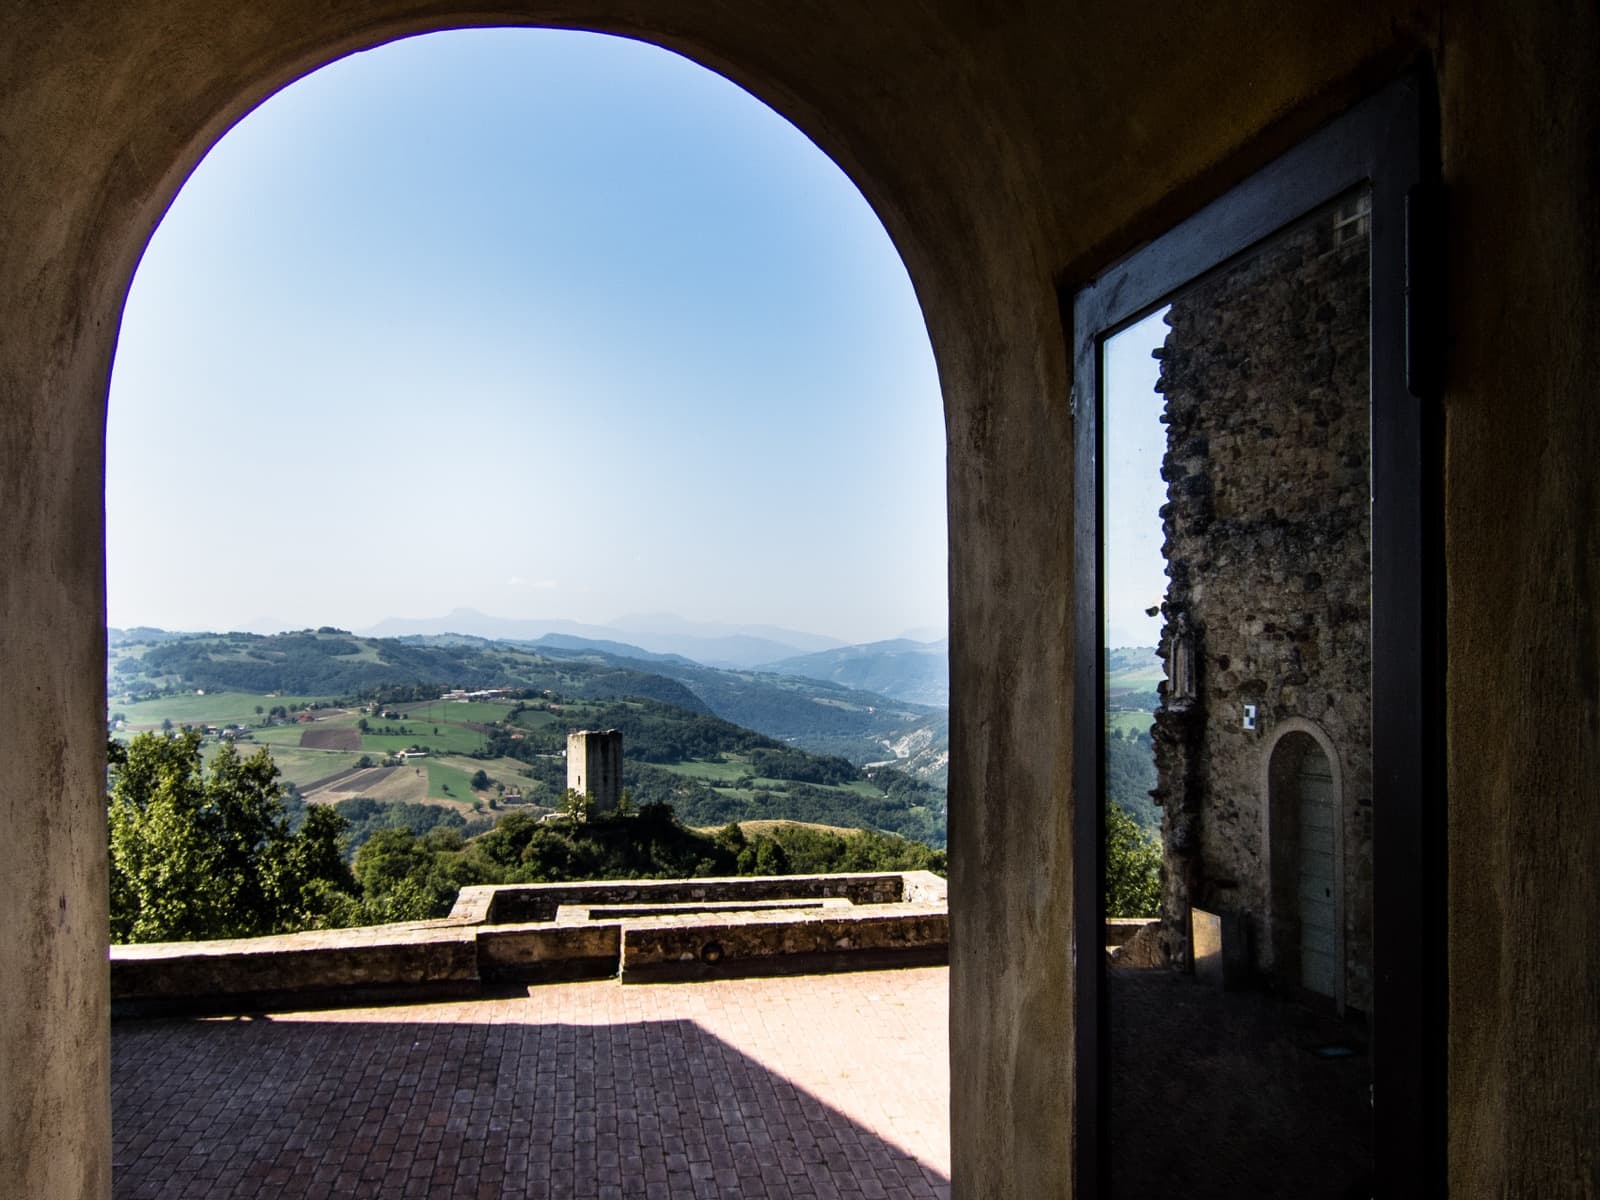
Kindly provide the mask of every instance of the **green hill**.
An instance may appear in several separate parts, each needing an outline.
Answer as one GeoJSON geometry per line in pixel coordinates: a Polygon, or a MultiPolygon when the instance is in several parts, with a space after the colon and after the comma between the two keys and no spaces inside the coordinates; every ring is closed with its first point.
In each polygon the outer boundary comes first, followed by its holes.
{"type": "MultiPolygon", "coordinates": [[[[798,738],[778,738],[717,716],[684,680],[665,677],[610,655],[547,657],[525,647],[461,637],[369,639],[326,628],[283,635],[212,634],[114,648],[110,665],[114,737],[170,725],[216,726],[215,738],[270,746],[286,778],[317,803],[362,798],[409,804],[443,804],[479,816],[515,797],[521,804],[556,808],[565,789],[565,736],[578,728],[618,728],[624,732],[626,785],[636,804],[670,804],[687,822],[722,825],[735,820],[788,819],[888,831],[941,847],[946,839],[943,791],[901,772],[807,750],[798,738]],[[439,698],[446,687],[505,690],[470,702],[439,698]]],[[[890,730],[882,698],[800,681],[783,688],[707,668],[670,666],[715,695],[743,697],[746,709],[793,709],[786,726],[839,731],[837,739],[879,759],[890,757],[873,733],[890,730]]]]}
{"type": "Polygon", "coordinates": [[[859,764],[899,759],[908,772],[940,789],[945,783],[949,714],[943,709],[896,700],[832,682],[766,672],[722,670],[664,656],[639,659],[613,653],[593,642],[578,646],[508,642],[452,634],[373,639],[326,627],[270,636],[242,633],[169,635],[157,630],[140,630],[149,637],[135,642],[125,633],[108,655],[108,689],[114,707],[180,690],[353,698],[378,695],[432,698],[438,689],[507,687],[584,700],[648,698],[689,711],[705,712],[815,753],[840,756],[859,764]]]}

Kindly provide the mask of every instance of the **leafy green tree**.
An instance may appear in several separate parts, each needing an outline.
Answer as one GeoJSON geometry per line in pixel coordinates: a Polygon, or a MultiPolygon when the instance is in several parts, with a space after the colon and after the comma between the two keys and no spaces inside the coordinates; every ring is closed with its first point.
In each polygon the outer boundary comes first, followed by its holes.
{"type": "Polygon", "coordinates": [[[357,855],[353,870],[362,887],[361,919],[373,923],[428,919],[447,915],[462,885],[483,881],[465,865],[451,861],[460,845],[458,834],[454,843],[449,841],[453,831],[439,831],[439,841],[432,832],[422,840],[403,827],[379,830],[364,843],[357,855]],[[466,869],[451,870],[456,865],[466,869]]]}
{"type": "Polygon", "coordinates": [[[738,873],[744,875],[764,876],[783,875],[791,873],[790,863],[783,846],[771,837],[758,836],[739,853],[737,861],[738,873]]]}
{"type": "Polygon", "coordinates": [[[586,792],[580,793],[576,789],[568,788],[563,795],[562,810],[570,817],[580,822],[587,821],[591,815],[593,803],[591,795],[586,792]]]}
{"type": "Polygon", "coordinates": [[[232,744],[223,744],[207,770],[202,763],[199,733],[189,730],[174,738],[143,734],[128,743],[123,761],[114,764],[108,810],[111,880],[111,934],[116,942],[255,936],[328,923],[353,881],[342,863],[343,820],[331,811],[310,809],[300,832],[291,832],[274,765],[265,748],[242,760],[232,744]]]}
{"type": "Polygon", "coordinates": [[[491,787],[492,781],[484,769],[478,768],[470,779],[470,785],[473,790],[486,790],[491,787]]]}
{"type": "Polygon", "coordinates": [[[1107,915],[1114,917],[1143,917],[1156,915],[1159,910],[1161,855],[1159,843],[1150,835],[1117,803],[1108,801],[1106,805],[1106,843],[1105,898],[1107,915]]]}
{"type": "Polygon", "coordinates": [[[747,839],[740,825],[736,822],[730,822],[714,834],[714,841],[719,848],[737,857],[747,844],[747,839]]]}

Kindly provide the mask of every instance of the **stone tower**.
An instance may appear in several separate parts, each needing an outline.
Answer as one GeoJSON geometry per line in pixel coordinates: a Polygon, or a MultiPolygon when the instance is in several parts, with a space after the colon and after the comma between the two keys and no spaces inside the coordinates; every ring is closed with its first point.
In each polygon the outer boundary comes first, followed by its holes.
{"type": "Polygon", "coordinates": [[[1253,968],[1286,985],[1296,984],[1367,1012],[1371,1006],[1372,904],[1371,630],[1368,244],[1364,202],[1352,201],[1308,219],[1239,264],[1180,295],[1170,308],[1159,390],[1165,394],[1167,505],[1162,509],[1169,575],[1162,652],[1168,670],[1153,736],[1164,830],[1164,942],[1174,957],[1185,957],[1190,908],[1238,916],[1248,930],[1253,968]]]}
{"type": "Polygon", "coordinates": [[[583,730],[569,734],[567,749],[567,788],[590,798],[592,814],[597,815],[614,812],[619,808],[622,785],[622,755],[623,735],[619,729],[601,731],[583,730]]]}

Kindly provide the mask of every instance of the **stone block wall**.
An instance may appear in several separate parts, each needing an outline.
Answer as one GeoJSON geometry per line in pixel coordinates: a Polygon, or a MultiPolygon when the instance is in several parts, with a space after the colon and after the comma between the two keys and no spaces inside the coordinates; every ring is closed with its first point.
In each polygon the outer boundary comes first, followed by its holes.
{"type": "Polygon", "coordinates": [[[1342,869],[1343,998],[1360,1009],[1370,1004],[1371,922],[1371,647],[1369,536],[1368,242],[1360,204],[1333,205],[1271,240],[1263,250],[1187,291],[1171,305],[1160,373],[1168,434],[1163,473],[1170,501],[1162,508],[1169,576],[1162,653],[1169,665],[1154,733],[1164,840],[1163,940],[1175,960],[1186,961],[1189,907],[1243,915],[1250,933],[1255,968],[1290,983],[1298,975],[1298,947],[1281,872],[1294,870],[1291,845],[1275,845],[1270,826],[1293,824],[1269,807],[1267,759],[1280,735],[1290,728],[1319,731],[1334,753],[1342,869]],[[1245,705],[1255,706],[1255,730],[1245,729],[1245,705]]]}
{"type": "Polygon", "coordinates": [[[944,881],[928,872],[904,873],[845,873],[836,875],[713,877],[685,880],[622,880],[576,883],[510,885],[465,889],[451,917],[457,916],[470,893],[491,892],[486,919],[491,924],[553,921],[562,905],[658,904],[691,901],[720,902],[842,897],[854,904],[877,905],[902,902],[944,903],[944,881]]]}

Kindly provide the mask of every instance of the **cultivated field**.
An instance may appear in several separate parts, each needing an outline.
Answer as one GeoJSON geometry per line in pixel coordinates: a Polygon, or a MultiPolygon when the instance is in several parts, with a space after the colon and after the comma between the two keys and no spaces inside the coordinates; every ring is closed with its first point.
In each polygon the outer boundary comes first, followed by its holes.
{"type": "Polygon", "coordinates": [[[437,701],[430,701],[396,706],[396,711],[402,712],[408,719],[432,723],[455,722],[465,722],[479,724],[490,724],[502,721],[514,706],[515,702],[437,701]]]}
{"type": "Polygon", "coordinates": [[[363,740],[359,730],[350,725],[342,728],[304,728],[301,735],[300,746],[305,749],[359,751],[363,749],[363,740]]]}
{"type": "Polygon", "coordinates": [[[187,693],[131,703],[111,698],[108,711],[123,714],[126,721],[135,731],[160,728],[163,720],[171,720],[174,725],[233,724],[253,725],[263,719],[257,711],[258,706],[264,711],[278,705],[293,707],[313,701],[317,697],[277,696],[231,692],[210,692],[203,694],[187,693]]]}
{"type": "Polygon", "coordinates": [[[410,748],[414,745],[439,753],[459,753],[468,754],[481,751],[487,742],[483,733],[456,725],[415,722],[369,721],[372,730],[361,736],[361,747],[370,752],[386,754],[410,748]]]}

